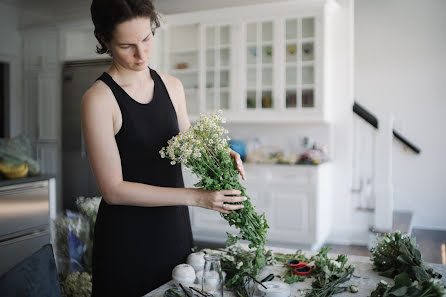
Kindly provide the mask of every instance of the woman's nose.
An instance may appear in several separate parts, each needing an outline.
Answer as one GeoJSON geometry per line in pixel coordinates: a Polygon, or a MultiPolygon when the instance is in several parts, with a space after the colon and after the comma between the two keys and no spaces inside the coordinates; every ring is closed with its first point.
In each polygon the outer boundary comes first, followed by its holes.
{"type": "Polygon", "coordinates": [[[143,58],[144,54],[144,50],[143,46],[138,45],[137,47],[136,45],[135,57],[138,58],[143,58]]]}

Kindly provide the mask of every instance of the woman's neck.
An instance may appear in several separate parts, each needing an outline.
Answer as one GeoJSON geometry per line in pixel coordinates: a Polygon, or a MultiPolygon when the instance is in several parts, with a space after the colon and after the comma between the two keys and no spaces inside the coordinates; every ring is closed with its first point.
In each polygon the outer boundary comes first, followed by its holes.
{"type": "Polygon", "coordinates": [[[148,67],[144,70],[140,71],[135,71],[127,69],[121,66],[114,63],[113,63],[107,72],[121,85],[133,85],[138,84],[138,85],[147,83],[147,78],[152,76],[147,74],[150,71],[148,67]]]}

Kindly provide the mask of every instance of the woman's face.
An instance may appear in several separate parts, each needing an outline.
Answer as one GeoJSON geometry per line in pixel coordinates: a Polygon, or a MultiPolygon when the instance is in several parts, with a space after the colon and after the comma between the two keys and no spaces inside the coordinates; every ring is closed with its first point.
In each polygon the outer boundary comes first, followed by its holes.
{"type": "Polygon", "coordinates": [[[113,33],[113,38],[107,46],[112,52],[114,62],[127,69],[130,69],[136,71],[146,70],[148,66],[150,55],[153,45],[153,39],[154,37],[152,31],[150,18],[146,17],[137,17],[117,25],[113,33]]]}

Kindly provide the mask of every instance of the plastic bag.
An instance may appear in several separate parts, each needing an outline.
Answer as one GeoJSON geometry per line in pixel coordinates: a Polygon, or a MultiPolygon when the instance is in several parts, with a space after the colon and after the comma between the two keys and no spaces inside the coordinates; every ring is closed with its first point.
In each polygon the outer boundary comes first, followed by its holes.
{"type": "Polygon", "coordinates": [[[9,166],[14,166],[22,164],[26,161],[28,162],[29,174],[31,176],[40,174],[40,166],[37,160],[33,157],[32,146],[30,141],[27,137],[23,135],[18,136],[13,138],[0,138],[0,162],[9,166]]]}

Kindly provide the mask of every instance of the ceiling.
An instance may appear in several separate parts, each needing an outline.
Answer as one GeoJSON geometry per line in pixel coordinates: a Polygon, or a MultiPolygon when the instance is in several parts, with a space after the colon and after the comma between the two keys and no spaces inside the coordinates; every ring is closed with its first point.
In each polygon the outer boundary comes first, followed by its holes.
{"type": "MultiPolygon", "coordinates": [[[[181,0],[153,0],[156,9],[163,14],[168,14],[192,11],[203,10],[235,6],[241,6],[254,4],[275,2],[278,0],[187,0],[189,1],[181,0]]],[[[77,11],[81,8],[89,7],[91,3],[91,0],[78,0],[74,1],[70,0],[0,0],[0,3],[2,3],[15,6],[21,9],[30,10],[37,13],[42,13],[49,14],[47,13],[59,14],[66,11],[77,11]]]]}
{"type": "MultiPolygon", "coordinates": [[[[19,22],[19,27],[26,27],[40,24],[55,23],[65,21],[90,18],[90,10],[91,0],[4,0],[0,0],[0,3],[16,7],[21,11],[19,22]]],[[[243,6],[248,5],[277,2],[277,0],[186,0],[153,0],[156,10],[163,14],[171,14],[185,12],[214,9],[226,7],[243,6]]]]}

